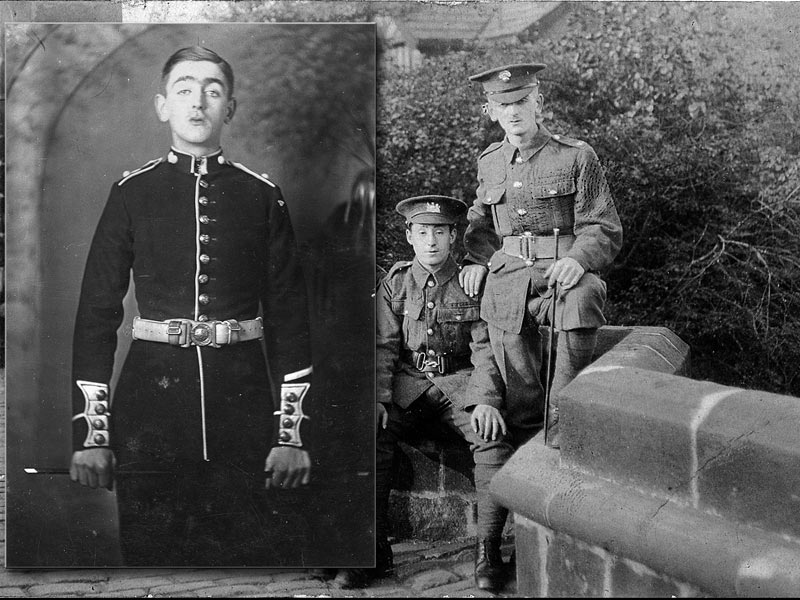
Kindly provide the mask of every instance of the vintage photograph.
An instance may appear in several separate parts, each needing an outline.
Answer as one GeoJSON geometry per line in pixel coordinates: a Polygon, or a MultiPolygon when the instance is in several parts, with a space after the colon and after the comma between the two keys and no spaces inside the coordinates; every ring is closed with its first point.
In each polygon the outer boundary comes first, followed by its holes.
{"type": "Polygon", "coordinates": [[[153,25],[23,23],[6,25],[7,259],[7,567],[302,567],[370,567],[374,561],[374,361],[372,291],[374,286],[375,28],[373,24],[264,24],[153,25]]]}
{"type": "Polygon", "coordinates": [[[800,588],[800,2],[466,0],[20,2],[6,7],[7,570],[0,592],[13,595],[284,597],[795,597],[800,588]],[[82,569],[80,574],[61,566],[133,564],[135,557],[212,555],[219,562],[255,553],[286,558],[280,569],[82,569]],[[220,452],[229,464],[259,463],[260,493],[251,495],[252,467],[236,473],[199,461],[164,484],[164,467],[220,452]],[[266,386],[253,364],[259,329],[277,415],[240,408],[266,386]],[[269,244],[263,253],[247,251],[265,228],[290,222],[277,264],[269,244]],[[222,186],[228,174],[252,191],[222,220],[218,204],[235,194],[222,186]],[[181,207],[161,199],[188,186],[188,231],[173,225],[181,207]],[[203,113],[180,119],[198,81],[206,88],[203,113]],[[370,31],[375,53],[368,56],[351,31],[370,31]],[[118,326],[115,356],[94,360],[118,326]],[[266,255],[269,276],[249,276],[249,267],[266,255]],[[271,420],[270,441],[263,449],[260,420],[271,420]],[[270,213],[253,213],[262,198],[275,200],[270,213]],[[276,309],[250,314],[251,298],[276,309]],[[52,565],[45,576],[21,565],[52,565]],[[189,159],[190,174],[169,176],[189,159]],[[307,322],[295,306],[307,301],[307,322]]]}

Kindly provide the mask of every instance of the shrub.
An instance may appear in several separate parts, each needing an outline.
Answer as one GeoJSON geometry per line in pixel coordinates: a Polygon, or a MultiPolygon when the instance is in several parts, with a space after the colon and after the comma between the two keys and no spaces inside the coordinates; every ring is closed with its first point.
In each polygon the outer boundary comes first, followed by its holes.
{"type": "Polygon", "coordinates": [[[797,106],[781,100],[798,94],[774,95],[773,82],[752,79],[735,59],[723,30],[696,26],[724,18],[724,7],[678,3],[590,3],[569,17],[569,36],[477,52],[459,51],[428,59],[423,68],[414,71],[386,70],[380,77],[378,110],[377,259],[382,268],[410,255],[394,205],[404,197],[426,193],[448,194],[472,202],[476,185],[476,159],[481,150],[504,134],[481,113],[482,94],[466,80],[469,75],[496,64],[540,60],[549,66],[541,76],[547,128],[591,142],[605,165],[625,231],[625,242],[619,257],[605,275],[610,287],[607,314],[612,324],[669,326],[692,346],[694,377],[732,385],[800,395],[800,258],[797,135],[780,125],[799,116],[797,106]]]}

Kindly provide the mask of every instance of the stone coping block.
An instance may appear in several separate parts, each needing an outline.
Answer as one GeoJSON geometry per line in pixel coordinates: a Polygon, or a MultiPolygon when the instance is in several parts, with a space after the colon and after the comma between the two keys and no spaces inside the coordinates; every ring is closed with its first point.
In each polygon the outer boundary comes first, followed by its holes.
{"type": "Polygon", "coordinates": [[[800,401],[795,398],[757,391],[751,391],[635,368],[622,367],[582,374],[563,390],[561,403],[563,419],[561,458],[563,467],[576,469],[623,484],[641,488],[659,497],[800,539],[800,438],[797,433],[800,422],[800,401]]]}
{"type": "Polygon", "coordinates": [[[560,465],[559,453],[543,446],[543,435],[539,434],[516,453],[492,481],[491,492],[495,499],[519,515],[603,549],[616,556],[632,559],[658,572],[692,584],[709,594],[722,597],[795,597],[800,586],[800,545],[798,541],[750,526],[628,486],[560,465]]]}
{"type": "Polygon", "coordinates": [[[664,327],[623,327],[605,326],[599,329],[597,359],[583,372],[591,372],[595,370],[603,370],[619,366],[636,367],[649,370],[688,376],[690,368],[690,347],[669,329],[664,327]]]}

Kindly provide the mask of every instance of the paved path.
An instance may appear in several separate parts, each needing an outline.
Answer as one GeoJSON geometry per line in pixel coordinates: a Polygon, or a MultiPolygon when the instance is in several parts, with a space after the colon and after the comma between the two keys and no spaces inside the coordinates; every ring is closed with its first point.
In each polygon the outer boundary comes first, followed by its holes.
{"type": "MultiPolygon", "coordinates": [[[[376,581],[368,589],[339,590],[320,574],[306,570],[246,569],[110,569],[37,571],[7,570],[0,572],[0,597],[301,597],[362,598],[387,597],[515,597],[515,584],[512,578],[501,593],[494,594],[478,590],[474,587],[472,574],[474,553],[471,540],[459,540],[449,543],[399,543],[394,545],[396,570],[396,577],[376,581]]],[[[507,561],[513,545],[508,541],[504,546],[504,555],[507,561]]]]}

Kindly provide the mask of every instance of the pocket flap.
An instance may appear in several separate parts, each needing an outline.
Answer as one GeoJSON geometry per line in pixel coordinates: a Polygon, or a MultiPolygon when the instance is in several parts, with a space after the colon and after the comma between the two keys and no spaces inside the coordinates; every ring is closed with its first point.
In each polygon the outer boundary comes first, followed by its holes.
{"type": "Polygon", "coordinates": [[[565,179],[556,181],[542,183],[534,186],[532,192],[534,198],[545,198],[565,195],[574,194],[576,190],[575,182],[571,179],[565,179]]]}
{"type": "Polygon", "coordinates": [[[480,305],[472,303],[463,306],[453,305],[441,306],[438,313],[438,320],[442,322],[471,322],[479,320],[480,316],[480,305]]]}
{"type": "Polygon", "coordinates": [[[402,317],[406,316],[414,320],[418,320],[422,310],[422,302],[417,302],[407,299],[395,300],[391,302],[391,309],[394,314],[402,317]]]}
{"type": "Polygon", "coordinates": [[[493,205],[500,203],[503,199],[506,191],[504,185],[495,185],[491,187],[487,187],[485,199],[483,200],[484,204],[493,205]]]}

